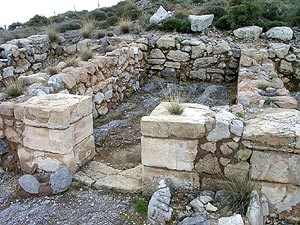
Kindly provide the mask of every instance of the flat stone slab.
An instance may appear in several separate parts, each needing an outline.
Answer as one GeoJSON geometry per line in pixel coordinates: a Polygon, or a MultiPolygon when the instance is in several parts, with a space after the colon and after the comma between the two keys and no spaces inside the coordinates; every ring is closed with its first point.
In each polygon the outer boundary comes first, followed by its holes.
{"type": "Polygon", "coordinates": [[[170,103],[168,102],[163,102],[156,107],[153,111],[150,116],[144,116],[141,121],[141,131],[143,136],[156,137],[166,138],[167,137],[173,137],[195,139],[201,138],[205,137],[206,132],[209,128],[213,126],[214,121],[212,112],[210,111],[208,106],[198,105],[200,104],[183,103],[184,110],[181,115],[172,115],[167,109],[170,103]]]}
{"type": "Polygon", "coordinates": [[[103,188],[113,189],[126,192],[135,193],[142,191],[142,165],[126,170],[121,170],[115,169],[104,164],[96,161],[91,161],[89,164],[74,175],[74,179],[83,183],[89,186],[99,189],[103,188]]]}
{"type": "Polygon", "coordinates": [[[261,150],[287,151],[291,152],[300,153],[300,111],[292,109],[272,108],[268,108],[263,112],[257,115],[256,118],[245,121],[245,127],[243,136],[243,140],[247,142],[244,142],[254,149],[261,150]]]}

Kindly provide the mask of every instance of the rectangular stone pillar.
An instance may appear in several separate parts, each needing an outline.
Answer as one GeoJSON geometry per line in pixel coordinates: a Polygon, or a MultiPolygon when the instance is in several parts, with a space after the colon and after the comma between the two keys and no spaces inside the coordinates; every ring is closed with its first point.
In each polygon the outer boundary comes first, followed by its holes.
{"type": "Polygon", "coordinates": [[[14,112],[16,119],[23,123],[22,130],[22,141],[18,148],[18,153],[20,165],[23,170],[27,172],[35,168],[45,171],[52,172],[56,170],[60,164],[65,164],[73,173],[86,162],[94,157],[95,153],[95,147],[93,133],[92,101],[90,96],[83,96],[64,94],[53,94],[34,97],[25,102],[16,104],[14,112]]]}

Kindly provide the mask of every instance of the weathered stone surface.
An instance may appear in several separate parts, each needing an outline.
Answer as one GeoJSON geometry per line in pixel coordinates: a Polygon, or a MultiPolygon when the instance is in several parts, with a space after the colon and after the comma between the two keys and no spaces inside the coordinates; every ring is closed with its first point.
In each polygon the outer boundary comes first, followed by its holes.
{"type": "Polygon", "coordinates": [[[288,151],[295,151],[293,150],[296,146],[296,128],[299,124],[300,113],[298,110],[288,109],[284,109],[268,108],[262,113],[258,114],[256,118],[246,121],[246,125],[244,130],[243,139],[250,141],[250,143],[258,149],[262,149],[288,151]]]}
{"type": "Polygon", "coordinates": [[[263,214],[262,207],[259,194],[258,193],[255,189],[253,192],[252,190],[250,202],[247,210],[247,214],[246,215],[249,220],[250,224],[255,225],[264,225],[264,219],[263,214]]]}
{"type": "Polygon", "coordinates": [[[196,163],[195,168],[196,171],[200,173],[217,174],[221,172],[221,169],[218,160],[218,158],[213,156],[212,154],[208,154],[206,155],[196,163]]]}
{"type": "Polygon", "coordinates": [[[148,166],[166,168],[171,169],[191,171],[193,168],[193,163],[197,154],[197,150],[198,140],[191,141],[187,140],[166,139],[150,138],[144,136],[142,139],[142,164],[148,166]]]}
{"type": "Polygon", "coordinates": [[[143,193],[152,193],[156,190],[156,186],[158,182],[162,179],[166,179],[167,178],[171,179],[174,184],[175,189],[187,189],[200,187],[199,174],[195,172],[178,171],[174,170],[167,170],[145,166],[143,166],[143,173],[142,175],[143,179],[142,184],[143,182],[143,193]]]}
{"type": "Polygon", "coordinates": [[[243,219],[242,218],[240,214],[236,214],[236,215],[229,217],[223,217],[219,219],[218,220],[218,225],[244,225],[243,219]]]}
{"type": "Polygon", "coordinates": [[[185,52],[183,52],[179,50],[171,50],[167,55],[167,59],[177,62],[185,62],[189,60],[190,58],[189,59],[189,54],[185,52]]]}
{"type": "Polygon", "coordinates": [[[286,57],[288,54],[290,47],[290,45],[289,44],[279,43],[270,43],[270,45],[269,45],[271,49],[275,52],[276,56],[282,59],[286,57]]]}
{"type": "Polygon", "coordinates": [[[195,32],[199,32],[203,31],[203,30],[211,25],[213,21],[214,17],[214,15],[210,14],[212,15],[203,15],[199,16],[195,15],[189,15],[189,19],[191,22],[191,30],[195,32]]]}
{"type": "Polygon", "coordinates": [[[180,225],[209,225],[211,224],[209,220],[207,220],[205,214],[202,215],[197,213],[195,213],[191,216],[186,218],[182,221],[177,224],[180,225]]]}
{"type": "Polygon", "coordinates": [[[17,103],[13,102],[2,102],[0,105],[0,115],[2,115],[10,117],[14,117],[14,112],[15,104],[17,103]]]}
{"type": "Polygon", "coordinates": [[[216,57],[205,57],[203,58],[199,58],[195,60],[193,65],[193,69],[203,68],[214,64],[218,62],[216,61],[218,61],[216,57]]]}
{"type": "Polygon", "coordinates": [[[216,126],[207,136],[207,140],[211,142],[216,142],[226,138],[230,138],[231,135],[230,130],[230,125],[233,120],[237,117],[233,114],[227,111],[223,110],[216,112],[215,116],[216,120],[216,126]]]}
{"type": "Polygon", "coordinates": [[[4,78],[11,77],[15,76],[14,75],[14,67],[12,66],[8,67],[3,69],[3,74],[2,74],[4,78]]]}
{"type": "Polygon", "coordinates": [[[168,36],[166,35],[161,37],[157,40],[156,44],[158,48],[167,49],[171,48],[175,48],[175,41],[174,37],[168,36]]]}
{"type": "Polygon", "coordinates": [[[153,225],[161,224],[165,224],[167,222],[171,220],[172,216],[173,210],[170,205],[171,200],[172,196],[172,191],[173,187],[169,187],[166,181],[162,179],[159,183],[158,190],[154,192],[149,202],[148,209],[148,222],[153,225]]]}
{"type": "Polygon", "coordinates": [[[164,66],[167,67],[173,68],[180,69],[181,65],[179,62],[171,62],[167,61],[169,62],[165,62],[164,66]]]}
{"type": "Polygon", "coordinates": [[[266,32],[266,35],[268,38],[281,40],[284,41],[288,41],[292,39],[293,37],[293,32],[291,28],[287,27],[274,27],[270,29],[266,32]]]}
{"type": "Polygon", "coordinates": [[[151,50],[151,51],[147,58],[150,59],[164,59],[166,58],[162,51],[159,49],[158,48],[151,50]]]}
{"type": "Polygon", "coordinates": [[[165,20],[174,16],[174,13],[169,11],[166,11],[163,6],[160,6],[156,13],[150,17],[150,21],[149,19],[150,24],[159,24],[163,22],[165,20]]]}
{"type": "Polygon", "coordinates": [[[277,105],[282,108],[291,109],[298,109],[298,103],[296,99],[294,97],[290,96],[277,96],[275,97],[274,97],[276,105],[277,105]]]}
{"type": "Polygon", "coordinates": [[[194,46],[192,46],[191,49],[192,53],[191,55],[191,59],[195,59],[198,58],[203,57],[204,53],[206,49],[206,45],[202,42],[199,43],[201,44],[194,46]]]}
{"type": "Polygon", "coordinates": [[[4,141],[6,140],[0,139],[0,156],[6,154],[8,152],[9,148],[8,144],[4,141]]]}
{"type": "Polygon", "coordinates": [[[237,136],[239,136],[240,137],[243,133],[244,129],[244,125],[242,121],[237,119],[236,119],[232,120],[232,121],[230,125],[230,131],[237,136]]]}
{"type": "Polygon", "coordinates": [[[159,137],[169,137],[192,138],[200,138],[204,137],[206,130],[206,126],[210,124],[212,119],[212,115],[207,106],[196,104],[184,104],[184,111],[182,115],[171,115],[167,109],[169,102],[163,102],[158,106],[154,109],[150,116],[146,116],[142,118],[141,123],[141,131],[144,136],[159,137]]]}
{"type": "Polygon", "coordinates": [[[21,188],[28,193],[33,194],[38,194],[40,186],[40,184],[38,180],[33,176],[28,174],[26,174],[22,176],[18,179],[18,182],[21,188]]]}
{"type": "Polygon", "coordinates": [[[54,194],[57,194],[66,191],[71,184],[72,182],[73,176],[72,174],[66,166],[60,166],[50,177],[50,184],[54,194]]]}
{"type": "Polygon", "coordinates": [[[238,177],[239,177],[245,180],[248,176],[250,166],[248,162],[243,161],[236,164],[228,164],[224,169],[224,173],[225,177],[229,178],[238,177]]]}
{"type": "Polygon", "coordinates": [[[204,144],[203,144],[200,146],[201,148],[202,149],[209,152],[214,153],[217,149],[216,143],[214,142],[208,142],[204,144]]]}
{"type": "Polygon", "coordinates": [[[233,31],[234,36],[240,39],[251,40],[255,40],[259,38],[263,30],[263,28],[256,26],[249,26],[245,27],[239,28],[233,31]]]}
{"type": "Polygon", "coordinates": [[[48,85],[52,87],[53,87],[54,90],[60,90],[64,89],[64,83],[61,77],[61,74],[58,74],[51,76],[48,81],[48,85]]]}
{"type": "Polygon", "coordinates": [[[281,60],[280,63],[279,68],[279,72],[283,73],[284,74],[292,74],[294,70],[293,67],[292,63],[285,60],[281,60]]]}
{"type": "Polygon", "coordinates": [[[206,69],[200,69],[196,70],[192,70],[190,73],[189,77],[192,79],[195,79],[204,80],[204,82],[207,78],[206,69]]]}
{"type": "Polygon", "coordinates": [[[228,43],[224,40],[220,40],[214,47],[213,45],[213,54],[217,54],[226,53],[231,49],[228,43]]]}

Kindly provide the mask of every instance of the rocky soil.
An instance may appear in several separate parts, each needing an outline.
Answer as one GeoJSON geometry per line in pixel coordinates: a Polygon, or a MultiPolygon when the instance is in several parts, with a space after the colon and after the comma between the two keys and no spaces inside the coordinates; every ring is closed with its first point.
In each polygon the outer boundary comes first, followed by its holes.
{"type": "MultiPolygon", "coordinates": [[[[62,194],[53,196],[34,196],[28,197],[20,196],[17,186],[17,180],[22,174],[19,172],[9,172],[1,170],[0,183],[0,222],[7,225],[22,224],[30,225],[41,224],[106,224],[104,225],[115,224],[146,224],[146,215],[137,213],[134,208],[138,196],[124,193],[118,193],[111,190],[98,190],[90,189],[79,183],[73,182],[68,191],[62,194]]],[[[184,83],[180,84],[168,83],[161,78],[153,77],[150,81],[143,85],[142,89],[106,115],[95,121],[95,125],[94,134],[96,141],[98,155],[97,154],[96,159],[118,169],[125,169],[134,167],[140,163],[140,118],[145,115],[149,115],[153,108],[170,95],[171,90],[175,88],[180,88],[183,101],[196,102],[212,106],[219,105],[232,104],[234,100],[235,84],[225,85],[202,83],[184,83]]]]}

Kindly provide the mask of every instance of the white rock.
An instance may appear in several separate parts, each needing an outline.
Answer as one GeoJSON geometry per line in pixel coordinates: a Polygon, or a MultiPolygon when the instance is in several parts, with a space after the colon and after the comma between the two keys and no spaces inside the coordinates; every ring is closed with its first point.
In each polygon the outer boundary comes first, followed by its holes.
{"type": "Polygon", "coordinates": [[[242,134],[244,129],[244,125],[242,121],[237,119],[236,119],[232,120],[232,121],[230,125],[230,131],[237,136],[239,136],[239,138],[242,134]]]}
{"type": "Polygon", "coordinates": [[[203,30],[211,25],[213,21],[214,17],[213,13],[208,15],[200,15],[202,16],[194,15],[189,15],[189,19],[191,22],[191,30],[195,32],[198,31],[203,31],[203,30]]]}
{"type": "Polygon", "coordinates": [[[255,40],[259,38],[262,32],[263,28],[256,26],[249,26],[245,27],[239,28],[233,31],[234,36],[240,39],[251,40],[255,40]]]}
{"type": "Polygon", "coordinates": [[[199,196],[200,201],[204,204],[206,204],[212,201],[213,201],[213,197],[212,199],[210,196],[199,196]]]}
{"type": "Polygon", "coordinates": [[[174,16],[174,13],[169,11],[167,11],[163,8],[165,7],[160,6],[156,13],[155,14],[151,16],[150,21],[149,19],[150,24],[159,24],[165,20],[174,16]]]}
{"type": "Polygon", "coordinates": [[[276,39],[280,40],[285,41],[291,40],[293,37],[293,32],[291,28],[287,27],[274,27],[270,29],[266,32],[266,34],[267,38],[276,39]]]}
{"type": "Polygon", "coordinates": [[[218,220],[218,225],[244,225],[243,219],[242,218],[240,214],[235,215],[230,217],[223,217],[219,219],[218,220]]]}
{"type": "Polygon", "coordinates": [[[264,222],[262,208],[260,201],[260,198],[258,193],[255,189],[251,194],[251,198],[247,212],[246,216],[247,216],[251,225],[264,225],[264,222]]]}
{"type": "Polygon", "coordinates": [[[218,208],[214,206],[210,203],[208,203],[205,208],[206,208],[207,211],[211,212],[215,212],[219,209],[218,208]]]}

